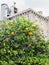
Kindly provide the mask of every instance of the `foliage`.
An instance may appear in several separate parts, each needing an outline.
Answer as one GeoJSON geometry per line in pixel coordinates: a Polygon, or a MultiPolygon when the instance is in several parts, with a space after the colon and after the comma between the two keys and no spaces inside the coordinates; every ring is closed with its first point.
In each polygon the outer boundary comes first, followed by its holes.
{"type": "Polygon", "coordinates": [[[39,33],[40,31],[39,30],[39,26],[34,24],[33,22],[29,21],[24,17],[20,18],[17,18],[11,22],[12,21],[4,20],[4,21],[0,23],[0,65],[49,65],[49,46],[48,42],[45,41],[43,36],[39,33]]]}

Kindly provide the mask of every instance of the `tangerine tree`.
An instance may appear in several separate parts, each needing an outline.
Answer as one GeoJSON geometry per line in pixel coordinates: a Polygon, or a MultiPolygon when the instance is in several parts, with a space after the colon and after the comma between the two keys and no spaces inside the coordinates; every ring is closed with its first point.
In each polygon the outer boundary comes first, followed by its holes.
{"type": "Polygon", "coordinates": [[[35,24],[32,22],[28,20],[24,17],[20,18],[16,18],[16,19],[12,21],[4,20],[4,21],[0,23],[0,65],[49,65],[49,55],[48,50],[49,52],[49,46],[48,42],[45,41],[43,36],[41,36],[43,35],[39,33],[40,31],[39,30],[39,26],[36,24],[35,24]]]}

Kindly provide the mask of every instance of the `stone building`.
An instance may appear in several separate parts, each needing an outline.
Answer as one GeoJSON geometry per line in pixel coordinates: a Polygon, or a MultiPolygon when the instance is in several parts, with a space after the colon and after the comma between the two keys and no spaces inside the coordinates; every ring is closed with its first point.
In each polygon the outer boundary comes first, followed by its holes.
{"type": "Polygon", "coordinates": [[[5,4],[1,4],[1,21],[3,18],[7,18],[9,7],[8,9],[8,5],[4,3],[5,4]]]}
{"type": "Polygon", "coordinates": [[[48,30],[49,26],[49,19],[43,16],[42,15],[42,11],[35,12],[35,11],[29,8],[29,9],[23,11],[18,13],[15,13],[15,14],[8,17],[6,18],[10,20],[16,19],[15,18],[16,16],[20,17],[23,16],[27,17],[27,19],[32,21],[36,21],[36,25],[37,23],[40,27],[40,32],[44,35],[46,40],[49,39],[49,28],[48,30]]]}

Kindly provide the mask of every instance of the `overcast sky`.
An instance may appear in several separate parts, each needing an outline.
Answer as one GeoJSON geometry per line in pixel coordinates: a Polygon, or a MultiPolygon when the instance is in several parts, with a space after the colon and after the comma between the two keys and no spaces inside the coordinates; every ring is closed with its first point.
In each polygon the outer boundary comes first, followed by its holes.
{"type": "MultiPolygon", "coordinates": [[[[12,6],[14,1],[16,2],[16,5],[19,11],[26,10],[24,9],[30,8],[34,9],[36,12],[36,10],[40,10],[44,12],[44,16],[48,16],[49,14],[49,0],[0,0],[0,5],[1,6],[2,3],[7,3],[9,7],[12,6]]],[[[0,11],[1,11],[1,7],[0,7],[0,11]]],[[[2,12],[0,12],[0,13],[1,13],[2,12]]]]}

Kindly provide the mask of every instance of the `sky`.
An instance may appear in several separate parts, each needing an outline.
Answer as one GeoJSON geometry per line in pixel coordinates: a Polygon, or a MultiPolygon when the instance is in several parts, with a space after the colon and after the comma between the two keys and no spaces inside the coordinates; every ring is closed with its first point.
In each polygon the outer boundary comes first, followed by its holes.
{"type": "Polygon", "coordinates": [[[13,2],[16,2],[16,6],[18,9],[18,11],[22,11],[26,9],[31,8],[36,11],[43,11],[43,15],[45,16],[49,16],[49,0],[0,0],[0,15],[1,13],[1,4],[4,3],[8,4],[9,7],[13,5],[13,2]]]}

